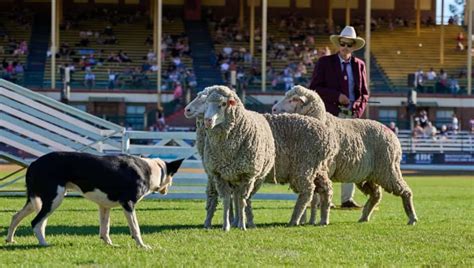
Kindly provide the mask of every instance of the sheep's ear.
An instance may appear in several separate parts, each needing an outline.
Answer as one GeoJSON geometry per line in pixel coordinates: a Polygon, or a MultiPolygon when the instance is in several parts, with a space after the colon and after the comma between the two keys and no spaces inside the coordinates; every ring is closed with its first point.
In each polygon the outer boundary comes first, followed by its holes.
{"type": "Polygon", "coordinates": [[[236,103],[235,99],[231,98],[232,99],[228,99],[227,104],[230,106],[235,106],[236,104],[236,103]]]}
{"type": "Polygon", "coordinates": [[[306,96],[298,96],[299,100],[304,104],[306,104],[308,100],[306,96]]]}

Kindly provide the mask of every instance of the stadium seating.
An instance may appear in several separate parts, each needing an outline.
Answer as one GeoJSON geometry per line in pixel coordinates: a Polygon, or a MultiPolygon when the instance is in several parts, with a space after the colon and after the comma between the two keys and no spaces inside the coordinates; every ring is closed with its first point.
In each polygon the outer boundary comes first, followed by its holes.
{"type": "MultiPolygon", "coordinates": [[[[30,28],[19,24],[15,21],[8,18],[8,14],[2,14],[0,21],[1,32],[0,41],[0,59],[4,60],[8,63],[9,61],[22,63],[26,69],[27,55],[28,54],[20,55],[16,57],[12,55],[13,51],[8,45],[8,39],[4,37],[6,37],[14,39],[18,42],[25,41],[29,44],[31,33],[30,28]]],[[[18,83],[22,82],[24,77],[24,73],[20,73],[15,75],[14,79],[12,80],[18,83]]]]}
{"type": "MultiPolygon", "coordinates": [[[[464,32],[461,27],[453,25],[449,25],[445,27],[445,55],[444,64],[440,64],[440,26],[432,27],[422,27],[420,37],[416,37],[416,28],[412,27],[397,28],[392,31],[385,29],[380,29],[372,33],[372,52],[380,66],[388,77],[393,87],[401,89],[407,88],[413,86],[407,84],[407,76],[414,73],[420,68],[426,73],[432,67],[439,76],[440,69],[444,69],[448,73],[448,78],[454,76],[457,80],[459,72],[466,68],[466,52],[456,51],[456,37],[459,32],[464,32]]],[[[428,92],[435,92],[435,82],[429,82],[426,86],[428,92]]],[[[466,78],[458,79],[461,88],[466,86],[466,78]]]]}
{"type": "MultiPolygon", "coordinates": [[[[132,62],[117,63],[104,61],[103,65],[93,68],[93,72],[96,77],[96,84],[95,88],[102,89],[107,88],[108,78],[108,70],[121,73],[126,69],[133,69],[142,65],[151,46],[144,44],[148,35],[152,34],[152,29],[146,29],[147,19],[143,18],[131,24],[119,24],[112,28],[119,44],[97,44],[94,38],[90,38],[90,42],[87,47],[81,46],[73,46],[80,42],[80,31],[102,32],[108,24],[106,21],[93,19],[81,22],[79,29],[65,30],[61,30],[60,35],[60,43],[67,42],[76,51],[76,55],[70,57],[75,61],[76,71],[72,77],[72,82],[73,88],[83,87],[83,83],[85,72],[77,67],[77,62],[82,55],[87,56],[90,52],[94,53],[95,58],[99,58],[99,52],[102,48],[104,51],[100,57],[106,60],[111,52],[117,52],[121,50],[127,53],[132,62]]],[[[169,34],[175,36],[180,35],[184,33],[184,25],[181,19],[175,19],[172,21],[163,21],[163,35],[169,34]]],[[[49,86],[51,77],[51,59],[48,58],[44,76],[46,85],[49,86]]],[[[149,84],[149,88],[156,88],[156,73],[148,73],[149,84]]],[[[131,86],[131,77],[121,76],[123,88],[129,88],[131,86]]],[[[188,56],[184,56],[180,59],[188,68],[192,68],[192,59],[188,56]]],[[[168,55],[163,64],[163,70],[166,70],[172,62],[172,58],[168,55]]],[[[56,60],[57,66],[70,62],[64,56],[56,60]]],[[[60,76],[56,75],[56,82],[60,84],[60,76]]]]}

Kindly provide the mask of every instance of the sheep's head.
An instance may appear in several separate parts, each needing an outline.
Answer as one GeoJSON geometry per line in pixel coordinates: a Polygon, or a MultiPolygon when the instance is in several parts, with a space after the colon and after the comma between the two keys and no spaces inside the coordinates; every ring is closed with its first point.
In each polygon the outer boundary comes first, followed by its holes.
{"type": "Polygon", "coordinates": [[[224,96],[217,92],[214,92],[207,97],[206,101],[206,105],[204,117],[204,124],[206,128],[211,129],[218,125],[219,125],[225,121],[226,112],[229,108],[237,105],[239,100],[236,100],[234,96],[224,96]]]}
{"type": "Polygon", "coordinates": [[[184,113],[185,117],[189,119],[204,115],[205,109],[205,103],[208,95],[204,93],[204,90],[203,92],[199,92],[195,99],[190,102],[185,108],[185,112],[184,113]]]}
{"type": "Polygon", "coordinates": [[[319,118],[323,118],[326,111],[324,104],[322,100],[317,93],[306,88],[301,86],[295,86],[286,93],[284,98],[275,104],[272,109],[272,113],[276,114],[279,113],[296,113],[304,115],[307,115],[319,118]]]}
{"type": "Polygon", "coordinates": [[[200,92],[197,94],[196,98],[191,101],[185,108],[185,112],[184,113],[185,117],[189,119],[198,117],[199,116],[203,116],[205,111],[205,103],[208,96],[213,92],[221,87],[222,86],[211,86],[205,88],[200,92]]]}

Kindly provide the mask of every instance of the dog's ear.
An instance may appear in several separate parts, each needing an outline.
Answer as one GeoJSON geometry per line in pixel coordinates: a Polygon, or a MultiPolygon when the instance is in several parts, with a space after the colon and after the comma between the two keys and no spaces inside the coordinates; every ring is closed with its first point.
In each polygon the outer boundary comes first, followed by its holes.
{"type": "Polygon", "coordinates": [[[184,160],[184,158],[182,159],[177,160],[167,163],[169,162],[166,162],[167,174],[167,175],[171,176],[175,174],[178,170],[184,160]]]}

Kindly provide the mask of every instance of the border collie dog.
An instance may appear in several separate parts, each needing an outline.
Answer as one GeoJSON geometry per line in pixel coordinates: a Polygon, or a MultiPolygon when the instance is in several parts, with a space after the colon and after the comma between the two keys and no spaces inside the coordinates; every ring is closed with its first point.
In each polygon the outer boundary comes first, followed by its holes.
{"type": "Polygon", "coordinates": [[[80,192],[83,196],[99,205],[100,219],[100,237],[106,244],[113,245],[109,235],[110,224],[109,217],[111,208],[119,205],[123,208],[131,233],[139,247],[151,248],[143,243],[135,211],[135,205],[147,194],[157,191],[165,195],[172,182],[172,177],[177,171],[184,159],[182,159],[167,163],[160,159],[149,159],[126,155],[110,156],[97,156],[85,153],[69,152],[53,152],[40,157],[29,166],[26,173],[27,201],[23,208],[13,216],[6,239],[6,243],[13,243],[15,230],[22,219],[35,211],[38,213],[31,223],[40,245],[46,246],[45,233],[47,218],[62,202],[68,189],[80,192]]]}

